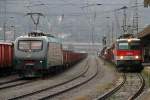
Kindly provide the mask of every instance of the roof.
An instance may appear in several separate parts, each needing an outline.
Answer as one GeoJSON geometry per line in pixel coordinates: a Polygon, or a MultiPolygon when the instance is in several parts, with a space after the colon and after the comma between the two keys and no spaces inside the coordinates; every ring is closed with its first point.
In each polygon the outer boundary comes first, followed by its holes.
{"type": "Polygon", "coordinates": [[[62,42],[59,38],[55,37],[48,37],[49,41],[51,42],[58,43],[62,43],[62,42]]]}
{"type": "Polygon", "coordinates": [[[134,34],[126,33],[122,34],[118,39],[122,39],[129,38],[133,38],[134,36],[134,34]]]}
{"type": "Polygon", "coordinates": [[[1,42],[0,40],[0,44],[4,45],[2,44],[8,45],[12,45],[14,43],[10,42],[1,42]]]}
{"type": "Polygon", "coordinates": [[[144,37],[148,35],[150,35],[150,25],[148,25],[144,30],[137,34],[138,37],[140,38],[144,37]]]}
{"type": "Polygon", "coordinates": [[[58,43],[62,43],[61,39],[57,38],[58,37],[48,36],[35,36],[37,37],[32,36],[24,35],[26,36],[21,36],[16,39],[22,40],[26,39],[24,40],[30,40],[31,38],[31,40],[44,39],[48,39],[50,43],[51,42],[58,43]]]}
{"type": "Polygon", "coordinates": [[[130,38],[126,39],[117,39],[117,41],[126,41],[131,40],[140,41],[140,39],[136,38],[130,38]]]}

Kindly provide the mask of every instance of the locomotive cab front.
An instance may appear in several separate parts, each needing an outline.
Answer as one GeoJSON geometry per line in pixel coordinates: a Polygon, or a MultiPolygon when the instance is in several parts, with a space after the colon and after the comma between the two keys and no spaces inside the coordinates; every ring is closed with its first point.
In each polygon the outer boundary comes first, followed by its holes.
{"type": "Polygon", "coordinates": [[[122,67],[124,69],[131,69],[132,67],[133,71],[135,69],[139,70],[137,69],[141,70],[142,69],[141,65],[142,61],[142,50],[141,46],[140,39],[130,38],[132,39],[118,39],[116,45],[116,65],[118,68],[122,67]]]}
{"type": "Polygon", "coordinates": [[[16,39],[14,47],[15,51],[14,49],[15,56],[16,70],[18,70],[21,76],[22,75],[28,75],[28,77],[33,74],[35,74],[33,70],[41,70],[45,67],[43,67],[45,64],[45,59],[47,47],[47,41],[45,37],[29,37],[23,36],[25,37],[20,37],[16,39]],[[30,74],[27,74],[28,72],[30,74]],[[26,74],[24,74],[25,72],[26,74]]]}

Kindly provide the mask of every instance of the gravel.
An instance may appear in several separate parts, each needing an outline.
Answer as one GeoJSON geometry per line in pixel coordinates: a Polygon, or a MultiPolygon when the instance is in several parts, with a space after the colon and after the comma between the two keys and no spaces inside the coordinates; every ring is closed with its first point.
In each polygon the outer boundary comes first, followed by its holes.
{"type": "Polygon", "coordinates": [[[3,100],[18,96],[24,94],[31,93],[32,91],[36,91],[47,87],[55,85],[59,83],[61,83],[68,80],[73,78],[74,77],[75,77],[81,73],[85,68],[86,61],[87,59],[83,61],[75,66],[64,72],[55,76],[51,77],[47,79],[41,79],[31,83],[24,85],[11,88],[3,90],[0,91],[0,99],[3,100]]]}
{"type": "MultiPolygon", "coordinates": [[[[118,78],[116,72],[115,74],[115,69],[114,69],[110,67],[109,66],[108,68],[109,64],[103,65],[103,61],[98,58],[96,58],[97,59],[99,64],[98,67],[99,72],[97,76],[92,80],[90,81],[86,84],[70,91],[62,94],[51,99],[52,100],[92,100],[98,96],[102,94],[107,90],[113,86],[117,79],[118,78]]],[[[92,56],[90,57],[91,59],[89,63],[90,68],[91,67],[96,66],[96,60],[95,62],[95,57],[92,56]]]]}

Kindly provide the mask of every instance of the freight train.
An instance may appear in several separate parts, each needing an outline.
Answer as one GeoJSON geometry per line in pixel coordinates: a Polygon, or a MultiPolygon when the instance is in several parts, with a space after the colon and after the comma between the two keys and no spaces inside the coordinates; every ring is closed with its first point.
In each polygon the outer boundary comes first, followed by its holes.
{"type": "Polygon", "coordinates": [[[4,74],[12,72],[13,66],[13,57],[14,59],[13,54],[13,43],[11,42],[7,42],[1,41],[0,44],[0,74],[4,74]]]}
{"type": "Polygon", "coordinates": [[[112,44],[110,48],[106,47],[101,50],[101,56],[105,59],[114,63],[119,71],[127,70],[130,71],[141,71],[143,68],[142,64],[143,58],[143,56],[142,51],[143,53],[142,46],[140,40],[141,39],[133,38],[119,38],[119,40],[118,38],[114,44],[113,42],[113,46],[112,44]]]}
{"type": "Polygon", "coordinates": [[[15,68],[18,70],[19,76],[24,77],[38,77],[44,75],[45,73],[49,73],[52,71],[56,71],[56,72],[63,68],[64,68],[76,63],[87,56],[87,54],[85,53],[78,53],[70,51],[64,50],[63,50],[61,41],[56,37],[49,34],[40,33],[34,32],[32,32],[27,35],[29,36],[22,36],[17,38],[14,43],[14,48],[15,64],[15,68]]]}

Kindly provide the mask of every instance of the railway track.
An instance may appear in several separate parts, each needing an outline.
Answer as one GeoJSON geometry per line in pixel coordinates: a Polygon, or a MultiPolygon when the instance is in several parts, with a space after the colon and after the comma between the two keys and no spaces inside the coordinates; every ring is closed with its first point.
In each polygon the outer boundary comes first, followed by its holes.
{"type": "Polygon", "coordinates": [[[122,74],[122,78],[123,78],[122,82],[117,86],[108,92],[101,96],[100,96],[94,100],[117,100],[115,99],[120,100],[133,100],[140,95],[144,88],[145,84],[145,82],[143,76],[139,73],[127,73],[125,74],[126,73],[122,74]]]}
{"type": "MultiPolygon", "coordinates": [[[[35,81],[35,80],[39,80],[38,79],[28,80],[23,80],[23,79],[16,76],[12,76],[10,77],[11,76],[3,78],[0,80],[0,90],[1,90],[5,89],[19,86],[27,84],[35,81]]],[[[47,79],[49,78],[48,76],[47,79]]]]}
{"type": "Polygon", "coordinates": [[[98,71],[98,67],[96,66],[95,65],[95,70],[91,73],[90,74],[89,69],[93,68],[94,67],[90,67],[88,66],[90,65],[86,64],[87,67],[86,68],[81,74],[76,77],[75,77],[72,79],[59,84],[56,84],[56,85],[45,88],[38,91],[34,91],[34,92],[23,95],[17,96],[13,98],[9,99],[11,100],[26,99],[38,99],[43,100],[48,99],[61,94],[62,93],[66,92],[72,89],[82,85],[86,83],[92,79],[97,75],[98,71]]]}
{"type": "Polygon", "coordinates": [[[0,85],[2,85],[6,84],[20,80],[20,78],[15,75],[16,76],[11,76],[0,78],[0,85]]]}
{"type": "Polygon", "coordinates": [[[26,84],[32,82],[27,80],[22,80],[22,78],[20,78],[15,75],[16,76],[10,76],[2,78],[0,84],[0,90],[9,88],[17,86],[26,84]]]}
{"type": "Polygon", "coordinates": [[[0,90],[6,89],[9,88],[23,85],[33,82],[35,80],[25,80],[18,79],[8,82],[4,83],[6,84],[0,85],[0,90]]]}

